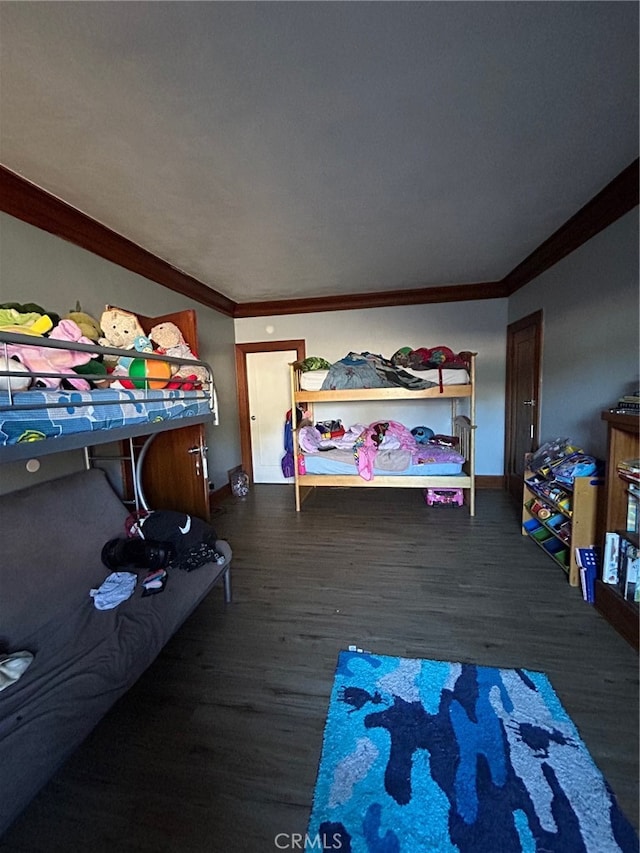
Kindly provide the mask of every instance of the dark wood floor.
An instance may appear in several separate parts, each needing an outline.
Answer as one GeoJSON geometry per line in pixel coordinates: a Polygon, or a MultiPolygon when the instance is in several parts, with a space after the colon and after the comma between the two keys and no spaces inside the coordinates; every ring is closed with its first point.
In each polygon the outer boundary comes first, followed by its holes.
{"type": "Polygon", "coordinates": [[[224,853],[263,853],[276,850],[276,833],[305,833],[337,652],[353,643],[374,652],[543,670],[548,676],[630,819],[638,826],[638,656],[565,580],[562,571],[530,541],[520,536],[518,511],[502,492],[480,491],[475,519],[459,508],[425,507],[420,490],[319,489],[296,515],[289,486],[255,486],[247,498],[227,500],[214,517],[214,526],[233,545],[234,604],[224,608],[221,591],[215,590],[178,632],[152,667],[110,713],[5,835],[0,849],[10,851],[224,853]]]}

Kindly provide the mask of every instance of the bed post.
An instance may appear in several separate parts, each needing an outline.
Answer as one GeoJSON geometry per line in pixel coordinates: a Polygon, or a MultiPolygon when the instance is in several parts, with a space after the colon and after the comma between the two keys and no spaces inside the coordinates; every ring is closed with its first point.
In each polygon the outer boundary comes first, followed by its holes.
{"type": "Polygon", "coordinates": [[[476,466],[475,453],[476,410],[476,364],[475,362],[477,353],[470,353],[470,380],[471,386],[470,411],[469,461],[470,485],[469,499],[470,505],[470,516],[475,516],[475,470],[476,466]]]}
{"type": "Polygon", "coordinates": [[[291,414],[291,419],[293,446],[294,487],[296,512],[300,512],[300,490],[298,470],[298,457],[299,451],[296,412],[296,406],[295,393],[297,389],[295,363],[290,363],[291,414]]]}

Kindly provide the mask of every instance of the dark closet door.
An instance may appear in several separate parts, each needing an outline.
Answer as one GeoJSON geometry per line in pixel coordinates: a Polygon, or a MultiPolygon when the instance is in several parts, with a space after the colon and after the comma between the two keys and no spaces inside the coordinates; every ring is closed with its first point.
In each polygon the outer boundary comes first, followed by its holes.
{"type": "Polygon", "coordinates": [[[518,504],[522,498],[525,453],[537,449],[539,437],[539,418],[542,322],[542,312],[538,311],[508,326],[507,333],[505,453],[505,473],[507,490],[518,504]]]}
{"type": "MultiPolygon", "coordinates": [[[[208,520],[210,516],[206,437],[205,425],[194,425],[156,434],[147,446],[142,471],[142,486],[149,508],[156,510],[174,510],[184,512],[208,520]]],[[[164,322],[172,322],[176,324],[194,353],[199,354],[195,311],[190,309],[152,318],[138,316],[146,334],[155,325],[164,322]]]]}
{"type": "Polygon", "coordinates": [[[154,436],[148,448],[142,468],[142,486],[149,508],[156,510],[174,510],[184,512],[208,521],[210,513],[209,504],[209,485],[206,464],[206,448],[205,429],[203,425],[195,425],[160,433],[154,436]]]}

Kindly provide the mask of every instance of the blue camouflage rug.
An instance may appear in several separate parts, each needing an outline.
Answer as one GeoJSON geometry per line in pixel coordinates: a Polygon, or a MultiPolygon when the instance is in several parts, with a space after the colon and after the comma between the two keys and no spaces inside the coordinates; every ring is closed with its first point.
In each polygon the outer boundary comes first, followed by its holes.
{"type": "Polygon", "coordinates": [[[306,838],[306,849],[355,853],[425,853],[447,851],[467,853],[566,853],[638,851],[638,839],[544,674],[520,669],[500,669],[467,664],[380,656],[367,653],[342,651],[339,656],[326,725],[312,811],[306,838]]]}

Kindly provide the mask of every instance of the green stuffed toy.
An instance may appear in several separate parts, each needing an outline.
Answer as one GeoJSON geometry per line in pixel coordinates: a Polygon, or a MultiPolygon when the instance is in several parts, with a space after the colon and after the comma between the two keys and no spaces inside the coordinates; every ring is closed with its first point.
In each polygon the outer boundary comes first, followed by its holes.
{"type": "MultiPolygon", "coordinates": [[[[81,306],[79,301],[77,301],[75,310],[70,311],[65,315],[64,319],[69,319],[75,322],[79,327],[83,335],[95,343],[102,337],[103,333],[99,321],[88,313],[82,311],[81,306]]],[[[74,371],[81,375],[101,375],[107,378],[107,368],[104,362],[104,357],[99,355],[88,363],[74,367],[74,371]]],[[[105,384],[104,380],[94,378],[86,381],[88,381],[92,387],[99,387],[105,384]]]]}
{"type": "Polygon", "coordinates": [[[42,336],[53,328],[53,323],[50,316],[44,313],[38,312],[23,312],[15,308],[5,307],[0,307],[0,331],[29,335],[42,336]]]}
{"type": "MultiPolygon", "coordinates": [[[[20,315],[28,315],[35,314],[50,318],[51,324],[45,331],[38,331],[37,334],[44,334],[52,328],[58,325],[61,318],[57,313],[47,310],[35,303],[28,303],[6,302],[0,304],[0,309],[8,309],[16,312],[20,315]]],[[[24,321],[20,321],[12,324],[19,325],[25,325],[24,321]]],[[[5,322],[5,326],[10,324],[5,322]]]]}
{"type": "Polygon", "coordinates": [[[65,315],[64,319],[71,319],[79,326],[83,335],[96,343],[103,335],[99,321],[88,313],[82,311],[80,303],[77,301],[75,310],[70,311],[65,315]]]}

